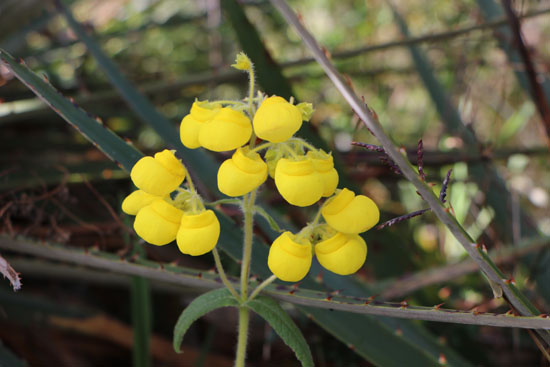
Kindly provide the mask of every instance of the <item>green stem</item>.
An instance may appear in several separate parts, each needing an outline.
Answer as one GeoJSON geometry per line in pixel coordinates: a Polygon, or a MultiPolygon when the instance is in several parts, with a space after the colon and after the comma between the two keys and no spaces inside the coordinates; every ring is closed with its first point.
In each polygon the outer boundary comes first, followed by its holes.
{"type": "Polygon", "coordinates": [[[212,251],[217,269],[221,279],[223,283],[226,287],[237,300],[241,298],[239,296],[238,294],[235,290],[234,288],[229,281],[224,270],[217,248],[214,248],[212,251]]]}
{"type": "Polygon", "coordinates": [[[267,286],[277,279],[278,278],[274,275],[273,275],[268,278],[269,279],[264,280],[261,284],[256,287],[250,296],[248,300],[249,301],[255,298],[260,292],[262,290],[267,286]]]}
{"type": "MultiPolygon", "coordinates": [[[[250,82],[249,87],[249,102],[248,106],[249,114],[250,118],[253,119],[255,114],[254,107],[254,96],[255,78],[254,69],[252,65],[249,71],[248,69],[250,82]]],[[[256,135],[254,131],[253,130],[249,141],[249,148],[251,151],[254,147],[256,140],[256,135]]]]}
{"type": "Polygon", "coordinates": [[[244,200],[243,210],[244,214],[244,232],[243,255],[241,270],[241,301],[244,302],[247,300],[250,265],[252,249],[253,223],[254,203],[256,194],[256,190],[253,190],[244,200]]]}
{"type": "MultiPolygon", "coordinates": [[[[252,249],[253,229],[254,201],[255,203],[256,189],[249,194],[245,196],[243,201],[244,229],[243,255],[241,267],[241,304],[247,301],[250,265],[252,249]]],[[[238,367],[244,367],[245,358],[248,333],[249,315],[248,307],[240,307],[239,312],[239,324],[238,335],[237,352],[235,366],[238,367]]]]}
{"type": "Polygon", "coordinates": [[[302,145],[308,149],[312,151],[317,151],[318,149],[316,147],[304,140],[299,138],[290,138],[292,139],[288,139],[292,142],[297,142],[302,145]]]}
{"type": "MultiPolygon", "coordinates": [[[[274,144],[270,142],[268,142],[266,143],[260,144],[260,145],[254,148],[253,147],[253,146],[250,147],[250,152],[257,152],[262,150],[268,148],[274,144]]],[[[255,136],[253,133],[254,137],[254,141],[255,140],[255,136]]],[[[252,144],[252,142],[250,143],[252,144]]]]}
{"type": "Polygon", "coordinates": [[[247,307],[239,307],[239,323],[238,336],[237,351],[235,363],[235,367],[244,367],[245,365],[246,351],[248,334],[249,318],[249,311],[247,307]]]}

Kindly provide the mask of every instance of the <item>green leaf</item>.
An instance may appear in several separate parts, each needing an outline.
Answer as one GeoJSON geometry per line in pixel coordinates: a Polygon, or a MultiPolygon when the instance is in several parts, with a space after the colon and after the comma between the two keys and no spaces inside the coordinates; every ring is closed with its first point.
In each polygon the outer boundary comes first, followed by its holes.
{"type": "Polygon", "coordinates": [[[121,165],[129,171],[133,166],[143,155],[103,125],[62,95],[54,88],[33,72],[24,64],[22,60],[17,61],[5,51],[0,48],[0,59],[14,74],[21,81],[57,113],[115,162],[121,165]]]}
{"type": "Polygon", "coordinates": [[[174,328],[173,345],[175,351],[182,354],[181,345],[184,335],[192,323],[202,316],[216,309],[224,307],[238,307],[239,303],[226,288],[221,288],[205,293],[193,300],[184,310],[180,316],[174,328]]]}
{"type": "Polygon", "coordinates": [[[263,296],[260,296],[244,304],[267,321],[284,342],[295,352],[296,356],[304,367],[314,366],[310,349],[303,335],[287,313],[276,301],[271,298],[263,296]]]}

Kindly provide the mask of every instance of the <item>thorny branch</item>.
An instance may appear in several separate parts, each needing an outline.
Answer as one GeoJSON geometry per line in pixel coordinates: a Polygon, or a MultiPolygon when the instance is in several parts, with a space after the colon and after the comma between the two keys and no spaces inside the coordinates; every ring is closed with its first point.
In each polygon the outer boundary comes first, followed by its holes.
{"type": "MultiPolygon", "coordinates": [[[[506,277],[476,243],[458,222],[455,217],[450,214],[434,194],[431,188],[419,179],[417,174],[411,165],[395,146],[382,127],[369,113],[363,103],[342,78],[334,66],[328,59],[311,34],[307,31],[294,12],[283,0],[271,0],[272,3],[288,23],[293,26],[313,55],[316,60],[355,112],[374,134],[384,148],[387,154],[394,160],[405,176],[415,187],[419,193],[429,205],[436,216],[441,220],[478,265],[486,276],[495,294],[504,294],[511,305],[522,315],[536,315],[540,313],[536,308],[515,286],[512,282],[508,282],[506,277]]],[[[542,330],[537,330],[538,334],[550,345],[550,333],[542,330]]]]}

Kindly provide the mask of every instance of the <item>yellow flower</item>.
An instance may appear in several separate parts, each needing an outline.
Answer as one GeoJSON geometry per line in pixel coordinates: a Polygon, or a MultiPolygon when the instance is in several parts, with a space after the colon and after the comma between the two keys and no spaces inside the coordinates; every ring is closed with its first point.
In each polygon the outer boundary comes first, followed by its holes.
{"type": "Polygon", "coordinates": [[[155,154],[154,158],[149,156],[141,158],[133,167],[130,175],[132,180],[137,187],[147,193],[163,197],[173,191],[182,183],[185,178],[186,171],[183,165],[174,155],[173,151],[165,150],[155,154]]]}
{"type": "Polygon", "coordinates": [[[199,134],[200,130],[205,123],[210,120],[219,112],[221,105],[215,103],[211,103],[207,101],[195,101],[192,106],[189,114],[182,119],[180,126],[180,138],[183,145],[190,149],[194,149],[200,147],[199,138],[199,134]]]}
{"type": "Polygon", "coordinates": [[[363,195],[357,195],[345,188],[335,196],[329,200],[322,210],[322,214],[328,225],[340,232],[351,234],[357,234],[368,230],[378,223],[379,219],[379,210],[376,204],[369,198],[363,195]]]}
{"type": "Polygon", "coordinates": [[[212,119],[204,124],[200,130],[199,135],[199,139],[200,145],[209,150],[219,152],[233,150],[243,145],[248,142],[252,133],[252,127],[249,119],[244,113],[225,107],[220,110],[212,119]]]}
{"type": "Polygon", "coordinates": [[[339,179],[338,173],[334,167],[333,158],[331,154],[327,154],[321,151],[316,152],[310,151],[307,153],[307,157],[313,161],[313,165],[315,169],[320,175],[323,183],[324,189],[322,196],[327,197],[331,196],[337,188],[339,179]]]}
{"type": "Polygon", "coordinates": [[[303,207],[311,205],[318,201],[321,198],[324,191],[324,185],[319,174],[314,169],[313,163],[310,159],[306,159],[297,161],[293,161],[286,158],[283,158],[278,161],[275,172],[275,183],[279,192],[287,202],[293,205],[303,207]]]}
{"type": "Polygon", "coordinates": [[[160,246],[165,245],[175,240],[180,224],[181,219],[183,212],[165,201],[161,199],[157,199],[149,205],[142,208],[137,214],[134,223],[134,228],[137,234],[143,239],[149,243],[160,246]]]}
{"type": "Polygon", "coordinates": [[[298,131],[302,124],[302,116],[301,112],[298,108],[279,96],[272,96],[263,101],[256,113],[253,121],[254,131],[259,138],[275,143],[286,141],[298,131]]]}
{"type": "Polygon", "coordinates": [[[135,215],[144,207],[150,204],[155,200],[161,198],[158,196],[149,194],[142,190],[136,190],[126,197],[122,203],[122,209],[124,213],[131,215],[135,215]]]}
{"type": "Polygon", "coordinates": [[[365,241],[358,235],[350,235],[338,232],[333,236],[320,242],[315,245],[315,254],[320,264],[325,268],[339,275],[347,275],[352,274],[361,268],[365,261],[367,253],[367,247],[365,241]]]}
{"type": "Polygon", "coordinates": [[[310,242],[306,241],[299,243],[295,242],[295,235],[290,232],[283,232],[273,243],[270,248],[268,259],[268,267],[275,276],[281,280],[291,282],[297,282],[304,278],[308,272],[310,268],[312,260],[312,246],[310,242]]]}
{"type": "Polygon", "coordinates": [[[207,210],[197,214],[184,214],[181,219],[181,224],[177,233],[177,244],[180,251],[184,254],[195,256],[202,255],[210,251],[216,246],[220,233],[220,223],[212,210],[207,210]]]}
{"type": "Polygon", "coordinates": [[[254,152],[250,153],[247,148],[238,148],[230,159],[223,162],[219,169],[217,177],[218,187],[220,191],[226,195],[234,197],[245,195],[261,185],[267,179],[267,164],[261,159],[260,155],[254,152]]]}

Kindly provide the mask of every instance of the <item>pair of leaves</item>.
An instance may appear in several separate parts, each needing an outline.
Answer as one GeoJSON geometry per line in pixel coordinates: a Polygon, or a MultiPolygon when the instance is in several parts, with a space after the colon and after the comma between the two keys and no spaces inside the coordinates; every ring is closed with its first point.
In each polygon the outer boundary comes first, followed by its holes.
{"type": "Polygon", "coordinates": [[[180,316],[175,326],[174,331],[173,346],[175,351],[181,353],[181,344],[184,336],[191,324],[202,316],[214,310],[224,307],[244,307],[248,308],[256,313],[266,320],[286,344],[293,350],[303,366],[309,367],[314,365],[309,347],[305,339],[300,331],[293,321],[275,300],[264,296],[260,296],[241,305],[239,303],[226,288],[221,288],[205,293],[193,300],[180,316]]]}

